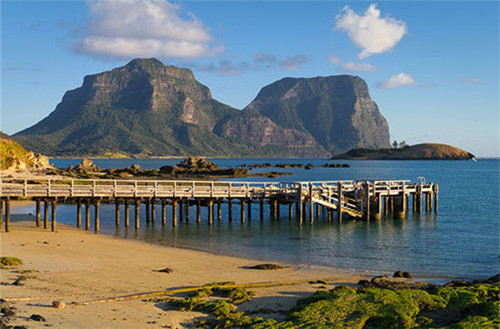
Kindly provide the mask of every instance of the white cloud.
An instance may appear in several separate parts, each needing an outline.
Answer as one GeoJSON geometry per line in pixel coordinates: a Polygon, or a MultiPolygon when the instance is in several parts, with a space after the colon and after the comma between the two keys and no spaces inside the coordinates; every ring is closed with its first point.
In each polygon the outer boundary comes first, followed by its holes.
{"type": "Polygon", "coordinates": [[[272,54],[260,53],[256,53],[254,57],[254,62],[257,64],[272,64],[276,62],[276,56],[272,54]]]}
{"type": "Polygon", "coordinates": [[[384,89],[392,89],[404,86],[412,86],[417,85],[417,83],[414,79],[414,78],[409,75],[405,73],[399,73],[399,74],[391,76],[388,80],[381,82],[377,83],[377,87],[384,89]]]}
{"type": "Polygon", "coordinates": [[[281,61],[280,62],[280,66],[286,70],[297,70],[301,68],[302,64],[306,63],[308,60],[307,56],[303,55],[293,55],[295,56],[290,56],[281,61]]]}
{"type": "Polygon", "coordinates": [[[339,64],[341,61],[340,57],[335,54],[331,53],[333,54],[328,55],[327,57],[327,61],[328,61],[334,64],[339,64]]]}
{"type": "Polygon", "coordinates": [[[237,75],[244,71],[249,69],[250,67],[249,63],[245,62],[241,62],[235,63],[230,60],[221,60],[218,64],[210,63],[206,65],[197,67],[201,70],[204,71],[214,72],[218,72],[224,75],[237,75]]]}
{"type": "Polygon", "coordinates": [[[363,50],[358,57],[361,59],[371,56],[373,54],[379,54],[387,51],[393,48],[402,38],[407,32],[406,26],[405,22],[389,17],[384,18],[380,16],[381,13],[376,4],[371,4],[364,14],[359,15],[352,10],[349,6],[344,7],[342,13],[336,16],[336,20],[335,29],[346,31],[348,36],[352,42],[363,50]]]}
{"type": "Polygon", "coordinates": [[[373,65],[368,63],[362,63],[348,62],[341,65],[340,66],[341,70],[351,72],[367,72],[376,71],[377,69],[378,68],[373,65]]]}
{"type": "Polygon", "coordinates": [[[76,49],[82,52],[97,55],[116,57],[163,57],[194,58],[214,55],[222,51],[223,47],[214,45],[213,37],[203,23],[192,14],[183,12],[180,5],[170,3],[165,0],[125,0],[115,1],[99,0],[87,2],[90,12],[90,18],[85,30],[85,35],[77,42],[76,49]]]}

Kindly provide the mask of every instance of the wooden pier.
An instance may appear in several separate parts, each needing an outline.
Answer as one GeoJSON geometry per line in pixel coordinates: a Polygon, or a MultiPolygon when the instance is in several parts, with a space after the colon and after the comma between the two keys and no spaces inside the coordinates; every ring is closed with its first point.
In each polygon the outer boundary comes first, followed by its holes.
{"type": "Polygon", "coordinates": [[[134,205],[134,228],[140,230],[140,207],[142,203],[146,210],[146,222],[156,223],[156,205],[161,205],[160,224],[167,225],[167,206],[172,207],[171,226],[177,226],[179,220],[188,222],[190,218],[190,207],[196,207],[196,223],[201,223],[201,207],[207,207],[207,221],[210,226],[216,220],[221,221],[222,205],[227,206],[228,222],[233,220],[233,205],[238,204],[240,209],[240,222],[252,219],[252,205],[259,204],[259,216],[262,221],[265,217],[264,205],[268,205],[271,220],[278,220],[281,216],[280,208],[287,205],[289,220],[295,219],[300,226],[306,221],[312,225],[315,219],[321,219],[320,210],[331,222],[335,216],[340,223],[344,219],[360,219],[364,220],[379,219],[390,214],[399,217],[405,217],[409,207],[409,197],[412,197],[412,213],[419,213],[423,209],[428,212],[438,210],[438,184],[426,183],[421,177],[417,183],[412,183],[408,180],[359,181],[348,180],[338,181],[279,183],[273,182],[178,181],[165,180],[47,179],[19,179],[1,178],[0,183],[0,224],[8,233],[10,229],[10,200],[32,200],[36,203],[35,226],[42,226],[42,203],[43,205],[43,229],[49,229],[49,206],[51,210],[50,226],[52,231],[56,230],[56,208],[58,203],[71,203],[76,205],[76,227],[82,227],[82,205],[85,209],[84,229],[89,230],[91,226],[90,207],[94,207],[94,231],[99,233],[100,225],[99,211],[101,203],[115,203],[115,225],[129,227],[129,205],[134,205]],[[120,207],[123,207],[123,216],[120,216],[120,207]]]}

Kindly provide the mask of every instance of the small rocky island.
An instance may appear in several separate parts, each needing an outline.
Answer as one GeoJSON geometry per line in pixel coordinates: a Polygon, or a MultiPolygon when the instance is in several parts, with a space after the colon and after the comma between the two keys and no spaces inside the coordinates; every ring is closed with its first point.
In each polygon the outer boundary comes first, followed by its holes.
{"type": "Polygon", "coordinates": [[[353,149],[347,152],[332,157],[332,160],[469,160],[475,158],[473,154],[456,147],[444,144],[430,143],[424,143],[411,146],[405,146],[398,148],[378,148],[376,149],[360,148],[353,149]]]}

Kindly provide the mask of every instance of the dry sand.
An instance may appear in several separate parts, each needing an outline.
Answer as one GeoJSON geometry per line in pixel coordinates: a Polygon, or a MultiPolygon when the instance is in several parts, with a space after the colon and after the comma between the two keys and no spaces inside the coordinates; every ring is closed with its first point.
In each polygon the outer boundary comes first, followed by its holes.
{"type": "MultiPolygon", "coordinates": [[[[40,273],[29,274],[24,286],[11,285],[20,275],[14,270],[1,270],[0,296],[4,298],[21,297],[49,297],[44,299],[12,302],[13,306],[17,307],[17,316],[8,325],[26,325],[30,328],[44,327],[48,325],[58,328],[186,328],[196,318],[206,316],[200,313],[164,310],[154,303],[137,299],[80,306],[70,305],[74,301],[85,301],[116,296],[175,288],[197,286],[212,282],[233,281],[237,283],[278,282],[306,280],[298,285],[249,289],[257,293],[252,301],[243,304],[242,308],[252,310],[264,307],[279,311],[289,310],[298,298],[307,296],[320,288],[320,284],[308,284],[308,280],[323,280],[328,283],[327,288],[331,288],[336,284],[354,283],[363,277],[333,269],[306,265],[292,265],[288,268],[279,270],[253,270],[244,268],[261,262],[255,260],[215,255],[203,252],[155,245],[135,240],[129,240],[86,232],[67,225],[58,225],[58,230],[54,233],[35,227],[32,221],[12,222],[12,232],[0,234],[0,255],[21,258],[25,264],[17,269],[36,270],[40,273]],[[33,314],[39,314],[46,318],[47,323],[39,323],[28,319],[33,314]],[[53,300],[62,300],[68,305],[63,309],[51,308],[53,300]],[[167,267],[172,268],[173,272],[168,274],[156,271],[167,267]]],[[[279,319],[284,315],[277,313],[268,316],[279,319]]]]}

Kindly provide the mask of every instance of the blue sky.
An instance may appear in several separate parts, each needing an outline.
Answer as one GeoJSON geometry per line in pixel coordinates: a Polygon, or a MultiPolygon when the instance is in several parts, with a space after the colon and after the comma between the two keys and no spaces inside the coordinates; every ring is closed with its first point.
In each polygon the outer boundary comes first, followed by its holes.
{"type": "Polygon", "coordinates": [[[389,123],[391,138],[413,144],[424,142],[440,142],[455,145],[481,156],[500,156],[499,141],[499,3],[495,1],[485,2],[299,2],[195,1],[170,3],[163,0],[128,0],[128,2],[95,1],[1,2],[2,131],[12,134],[30,126],[48,115],[61,99],[65,91],[79,87],[85,75],[105,71],[124,64],[136,57],[158,57],[163,63],[192,68],[198,80],[207,85],[216,99],[240,109],[251,101],[262,87],[284,77],[307,77],[349,74],[359,75],[367,81],[372,97],[389,123]]]}

